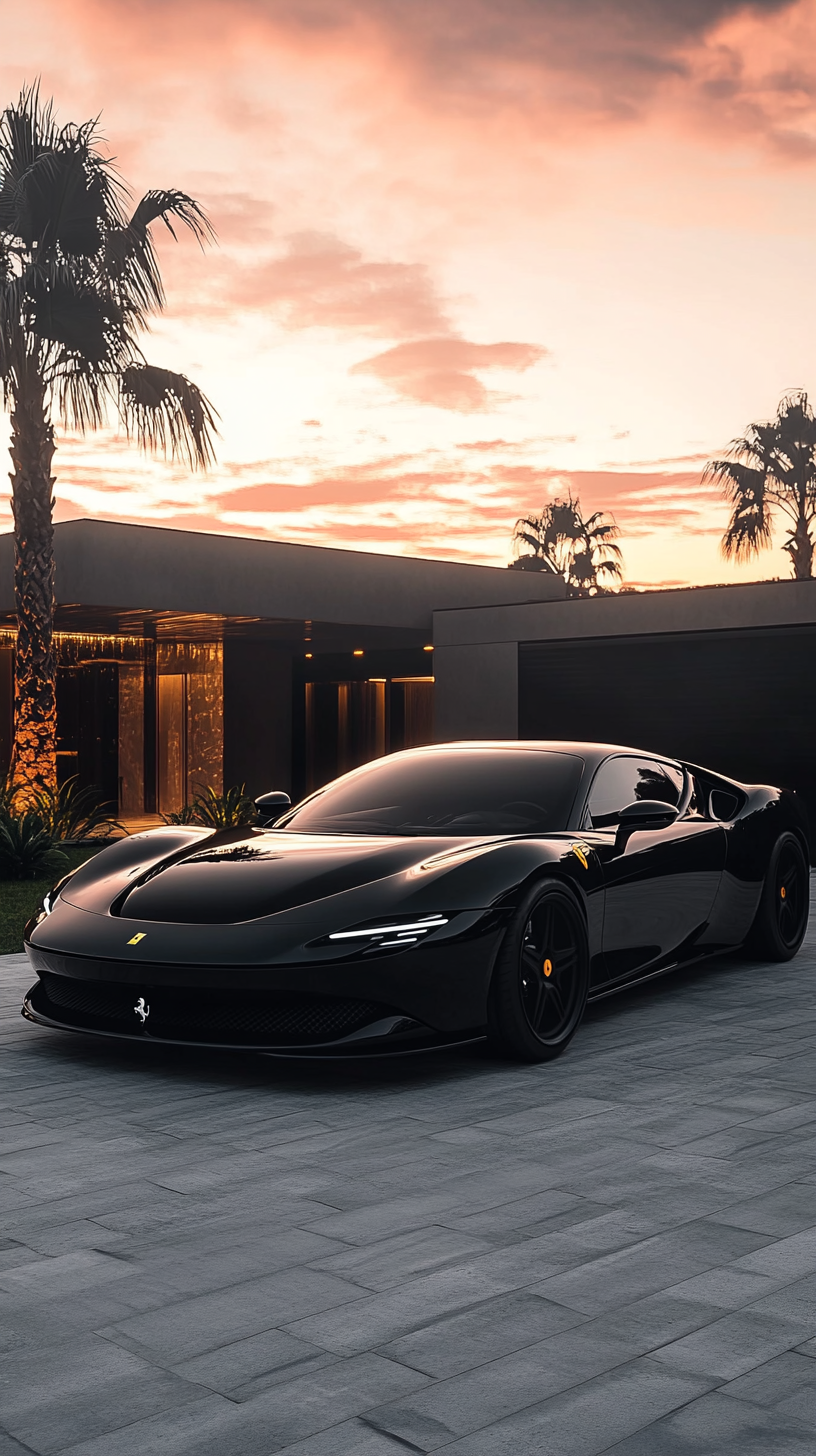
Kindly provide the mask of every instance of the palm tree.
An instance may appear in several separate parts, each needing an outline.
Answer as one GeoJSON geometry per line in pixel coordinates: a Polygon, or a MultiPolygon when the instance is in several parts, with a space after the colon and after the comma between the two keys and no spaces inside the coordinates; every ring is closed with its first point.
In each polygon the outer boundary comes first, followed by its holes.
{"type": "Polygon", "coordinates": [[[41,103],[37,86],[26,89],[0,118],[0,390],[11,415],[12,498],[15,539],[15,599],[18,623],[12,775],[25,794],[56,789],[56,664],[53,643],[54,589],[52,463],[55,450],[54,419],[83,433],[106,424],[111,406],[139,447],[184,459],[192,469],[213,460],[214,413],[207,399],[185,376],[146,364],[137,339],[166,301],[149,227],[161,219],[175,238],[173,222],[184,224],[201,245],[214,236],[206,215],[195,201],[180,191],[150,191],[128,216],[128,193],[110,160],[99,152],[100,135],[95,121],[57,126],[52,103],[41,103]]]}
{"type": "Polygon", "coordinates": [[[585,520],[581,515],[580,500],[570,494],[566,500],[557,499],[545,507],[541,514],[519,519],[514,529],[514,545],[531,548],[528,552],[517,556],[511,569],[549,571],[565,578],[569,596],[582,597],[605,594],[619,584],[622,577],[622,554],[615,542],[620,533],[613,519],[599,510],[585,520]]]}
{"type": "Polygon", "coordinates": [[[749,424],[744,436],[732,442],[727,458],[708,462],[702,480],[715,480],[734,508],[720,547],[725,557],[741,562],[749,560],[772,543],[775,510],[788,518],[788,535],[781,548],[790,555],[794,580],[811,579],[814,549],[813,526],[816,519],[816,421],[805,391],[797,391],[782,398],[774,421],[749,424]]]}

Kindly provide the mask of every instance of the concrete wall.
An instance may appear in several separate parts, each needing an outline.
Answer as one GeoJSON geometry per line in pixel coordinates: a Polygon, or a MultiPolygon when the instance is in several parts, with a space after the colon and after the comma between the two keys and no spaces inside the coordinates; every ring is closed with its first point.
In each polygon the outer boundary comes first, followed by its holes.
{"type": "Polygon", "coordinates": [[[581,738],[626,744],[685,758],[749,782],[770,782],[797,789],[808,806],[816,829],[816,581],[793,581],[439,612],[434,620],[438,739],[485,737],[581,738]],[[507,700],[516,683],[513,710],[507,700]]]}
{"type": "Polygon", "coordinates": [[[816,622],[816,580],[801,582],[788,581],[625,594],[599,598],[513,604],[436,611],[434,617],[434,642],[436,646],[625,636],[802,625],[816,622]]]}
{"type": "MultiPolygon", "coordinates": [[[[542,573],[517,573],[498,568],[333,549],[80,519],[56,525],[57,601],[103,607],[335,622],[420,630],[430,635],[433,609],[481,605],[485,603],[552,600],[565,593],[561,580],[542,573]]],[[[13,611],[12,573],[14,548],[11,535],[0,536],[0,611],[13,611]]]]}
{"type": "Polygon", "coordinates": [[[518,737],[518,650],[515,642],[498,642],[434,647],[434,737],[437,742],[465,739],[502,739],[518,737]]]}

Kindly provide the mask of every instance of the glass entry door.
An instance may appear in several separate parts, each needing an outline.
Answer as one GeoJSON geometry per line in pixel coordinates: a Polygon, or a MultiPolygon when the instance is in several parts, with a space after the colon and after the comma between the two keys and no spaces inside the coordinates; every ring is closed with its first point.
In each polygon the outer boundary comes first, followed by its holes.
{"type": "Polygon", "coordinates": [[[185,805],[187,794],[187,675],[183,673],[159,674],[157,682],[158,811],[163,813],[177,812],[185,805]]]}

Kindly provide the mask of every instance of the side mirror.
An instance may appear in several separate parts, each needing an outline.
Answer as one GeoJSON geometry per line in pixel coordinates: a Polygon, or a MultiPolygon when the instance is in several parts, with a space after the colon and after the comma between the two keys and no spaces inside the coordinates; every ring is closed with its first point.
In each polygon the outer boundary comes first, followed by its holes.
{"type": "Polygon", "coordinates": [[[291,805],[291,797],[283,791],[273,791],[262,795],[254,800],[255,807],[258,813],[261,826],[266,827],[275,823],[291,805]]]}
{"type": "Polygon", "coordinates": [[[619,816],[616,840],[617,845],[623,844],[631,833],[639,829],[651,829],[655,830],[667,827],[674,823],[678,816],[677,808],[661,801],[653,800],[633,801],[622,809],[619,816]]]}

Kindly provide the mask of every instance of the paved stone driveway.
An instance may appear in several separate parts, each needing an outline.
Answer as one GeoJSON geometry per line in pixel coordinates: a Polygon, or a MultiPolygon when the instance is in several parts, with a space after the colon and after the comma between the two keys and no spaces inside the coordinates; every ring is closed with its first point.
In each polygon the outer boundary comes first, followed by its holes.
{"type": "Polygon", "coordinates": [[[4,1013],[0,1090],[0,1381],[0,1454],[70,1452],[72,1456],[387,1456],[444,1449],[451,1456],[681,1456],[813,1456],[816,1400],[816,1180],[812,1158],[816,1111],[815,938],[789,968],[723,962],[595,1008],[566,1058],[542,1069],[497,1065],[478,1049],[384,1066],[293,1066],[260,1059],[126,1049],[27,1027],[17,1012],[29,975],[21,957],[0,961],[4,1013]]]}

